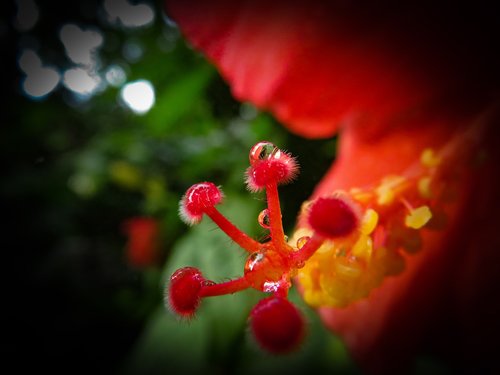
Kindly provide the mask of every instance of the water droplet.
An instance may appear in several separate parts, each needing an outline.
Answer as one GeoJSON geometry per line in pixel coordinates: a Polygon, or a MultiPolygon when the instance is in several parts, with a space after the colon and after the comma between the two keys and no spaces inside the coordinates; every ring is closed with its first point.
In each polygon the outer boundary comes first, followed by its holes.
{"type": "Polygon", "coordinates": [[[258,251],[249,255],[244,268],[245,273],[253,271],[257,265],[263,261],[265,257],[264,253],[258,251]]]}
{"type": "Polygon", "coordinates": [[[269,210],[267,209],[265,209],[261,211],[258,217],[258,221],[261,226],[266,229],[269,229],[270,227],[270,223],[269,210]]]}
{"type": "Polygon", "coordinates": [[[253,165],[258,161],[267,159],[273,156],[275,152],[275,150],[279,150],[273,143],[265,141],[255,144],[251,149],[249,155],[249,160],[251,165],[253,165]]]}
{"type": "Polygon", "coordinates": [[[280,282],[278,281],[268,281],[263,283],[263,292],[272,293],[276,293],[280,288],[280,282]]]}
{"type": "Polygon", "coordinates": [[[308,236],[303,236],[299,238],[296,243],[297,248],[300,249],[310,240],[310,237],[308,236]]]}
{"type": "Polygon", "coordinates": [[[268,157],[270,158],[279,159],[283,158],[284,154],[284,152],[283,151],[276,147],[271,153],[272,154],[268,157]]]}

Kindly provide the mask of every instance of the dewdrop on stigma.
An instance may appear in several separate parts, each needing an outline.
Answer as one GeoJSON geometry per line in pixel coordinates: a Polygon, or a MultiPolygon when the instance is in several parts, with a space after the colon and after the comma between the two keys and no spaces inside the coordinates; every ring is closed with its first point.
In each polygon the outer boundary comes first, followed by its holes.
{"type": "MultiPolygon", "coordinates": [[[[174,272],[166,288],[165,301],[173,313],[186,318],[192,318],[204,298],[234,293],[245,289],[252,288],[267,294],[249,313],[250,331],[263,349],[276,354],[285,353],[298,349],[305,335],[305,321],[300,311],[287,298],[293,279],[297,279],[301,284],[305,301],[312,306],[334,306],[341,307],[367,296],[371,290],[379,285],[385,277],[400,272],[404,269],[404,260],[400,253],[405,244],[407,232],[418,235],[432,215],[431,210],[426,206],[426,220],[418,219],[418,225],[414,225],[415,212],[406,213],[412,225],[406,226],[404,217],[394,221],[386,220],[381,224],[379,218],[378,197],[373,194],[373,190],[389,191],[392,203],[382,199],[383,204],[399,204],[404,210],[409,208],[397,201],[398,194],[407,191],[393,182],[364,191],[348,192],[337,191],[304,204],[301,214],[301,226],[288,242],[282,226],[278,186],[289,183],[296,177],[299,168],[295,158],[269,142],[262,141],[253,146],[249,154],[249,166],[245,172],[247,188],[252,192],[265,191],[267,204],[256,219],[263,228],[269,230],[268,242],[260,243],[243,232],[217,210],[216,206],[222,203],[224,195],[220,187],[211,182],[201,182],[190,187],[180,201],[179,212],[183,221],[190,225],[198,224],[206,214],[210,219],[248,254],[241,277],[217,284],[205,278],[200,270],[193,267],[185,267],[174,272]],[[403,238],[392,237],[391,232],[394,228],[397,233],[403,233],[403,238]],[[365,199],[357,199],[360,193],[365,199]]],[[[418,241],[411,244],[414,248],[418,241]]]]}

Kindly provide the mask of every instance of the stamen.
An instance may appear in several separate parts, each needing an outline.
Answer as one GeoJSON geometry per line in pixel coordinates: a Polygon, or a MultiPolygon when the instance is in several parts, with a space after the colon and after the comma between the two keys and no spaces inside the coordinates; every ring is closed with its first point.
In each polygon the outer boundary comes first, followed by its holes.
{"type": "Polygon", "coordinates": [[[432,217],[432,213],[429,207],[425,205],[415,208],[403,197],[399,199],[404,205],[409,212],[405,217],[405,225],[410,228],[419,229],[423,227],[432,217]]]}
{"type": "Polygon", "coordinates": [[[432,180],[430,176],[424,176],[418,180],[418,190],[423,199],[429,199],[433,197],[433,193],[431,189],[431,184],[432,180]]]}
{"type": "Polygon", "coordinates": [[[403,189],[406,181],[405,177],[394,175],[392,176],[388,176],[383,179],[380,184],[375,190],[378,198],[377,203],[378,205],[383,206],[390,205],[393,201],[396,196],[398,191],[403,189]]]}
{"type": "Polygon", "coordinates": [[[362,219],[360,227],[360,232],[366,235],[368,235],[373,232],[373,231],[376,227],[378,223],[379,216],[377,212],[375,210],[371,209],[367,209],[362,219]]]}
{"type": "Polygon", "coordinates": [[[432,212],[428,206],[425,205],[412,210],[405,218],[405,225],[410,228],[419,229],[426,225],[432,217],[432,212]]]}
{"type": "Polygon", "coordinates": [[[425,149],[424,149],[421,155],[420,162],[421,160],[422,165],[428,168],[432,168],[437,166],[441,163],[441,158],[435,152],[432,148],[427,148],[425,149]]]}

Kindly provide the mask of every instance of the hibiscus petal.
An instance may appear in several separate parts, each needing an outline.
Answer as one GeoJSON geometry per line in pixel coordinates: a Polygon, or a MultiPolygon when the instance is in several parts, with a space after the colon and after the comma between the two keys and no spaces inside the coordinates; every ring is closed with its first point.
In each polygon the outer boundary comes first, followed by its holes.
{"type": "Polygon", "coordinates": [[[483,48],[493,48],[494,44],[488,45],[490,30],[476,27],[474,10],[468,10],[468,18],[463,21],[463,15],[446,8],[438,8],[433,4],[406,4],[388,6],[383,3],[365,4],[337,1],[308,2],[304,1],[245,1],[217,0],[208,2],[193,0],[181,1],[167,0],[167,13],[177,22],[188,39],[218,66],[223,76],[229,81],[236,98],[252,102],[261,108],[272,112],[293,131],[307,137],[329,137],[343,124],[359,117],[367,118],[365,126],[385,127],[415,114],[439,102],[448,101],[451,95],[455,104],[457,93],[468,93],[474,86],[475,98],[485,93],[484,86],[478,92],[476,83],[487,84],[496,70],[494,61],[483,58],[483,48]],[[488,76],[488,80],[477,80],[478,76],[488,76]]]}

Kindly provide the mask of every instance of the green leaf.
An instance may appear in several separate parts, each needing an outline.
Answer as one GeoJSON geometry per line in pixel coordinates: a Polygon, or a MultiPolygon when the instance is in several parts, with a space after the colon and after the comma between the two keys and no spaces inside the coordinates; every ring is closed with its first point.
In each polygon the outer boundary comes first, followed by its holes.
{"type": "Polygon", "coordinates": [[[203,93],[214,74],[214,69],[206,63],[195,69],[181,76],[164,87],[162,91],[158,92],[156,102],[154,106],[147,116],[148,126],[154,134],[164,134],[176,124],[178,120],[191,111],[196,102],[202,98],[203,93]]]}

